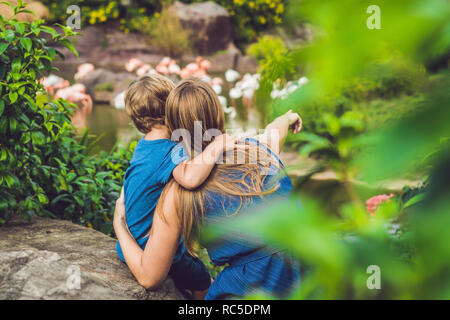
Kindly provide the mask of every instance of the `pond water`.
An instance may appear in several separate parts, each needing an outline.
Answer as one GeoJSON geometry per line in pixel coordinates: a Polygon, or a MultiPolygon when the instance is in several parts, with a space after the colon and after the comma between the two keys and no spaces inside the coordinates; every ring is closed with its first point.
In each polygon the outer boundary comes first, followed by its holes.
{"type": "MultiPolygon", "coordinates": [[[[134,126],[131,120],[124,110],[119,110],[108,104],[94,104],[91,114],[87,116],[86,122],[86,127],[89,131],[89,134],[101,137],[95,149],[96,151],[103,150],[108,152],[118,143],[125,145],[134,140],[140,139],[143,135],[134,126]]],[[[229,129],[236,130],[235,133],[239,130],[255,129],[259,128],[258,124],[260,121],[259,113],[255,110],[249,110],[248,117],[249,118],[237,117],[233,119],[226,118],[226,128],[229,129]]]]}
{"type": "Polygon", "coordinates": [[[102,136],[98,142],[98,148],[95,150],[103,150],[109,152],[115,145],[117,143],[127,144],[133,140],[139,139],[143,135],[133,126],[132,122],[124,110],[119,110],[107,104],[95,104],[91,113],[88,117],[86,124],[90,134],[97,136],[102,136]]]}

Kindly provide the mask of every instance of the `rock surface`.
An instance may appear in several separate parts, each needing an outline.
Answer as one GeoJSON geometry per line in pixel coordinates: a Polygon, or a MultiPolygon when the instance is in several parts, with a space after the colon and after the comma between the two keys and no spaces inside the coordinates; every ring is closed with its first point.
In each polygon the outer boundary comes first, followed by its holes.
{"type": "MultiPolygon", "coordinates": [[[[49,15],[49,11],[47,7],[38,1],[22,1],[28,5],[25,9],[30,10],[35,14],[27,13],[20,13],[14,17],[20,21],[31,22],[35,19],[48,19],[49,15]]],[[[13,11],[8,5],[0,3],[0,15],[4,15],[7,20],[13,15],[13,11]]],[[[17,5],[17,0],[8,0],[8,2],[14,5],[17,5]]]]}
{"type": "MultiPolygon", "coordinates": [[[[109,22],[102,25],[83,25],[80,31],[83,35],[72,38],[80,57],[78,63],[89,62],[103,66],[116,64],[117,62],[122,65],[132,57],[150,59],[153,63],[157,63],[162,59],[163,55],[159,54],[146,40],[144,35],[137,33],[131,33],[127,34],[120,30],[120,25],[116,22],[109,22]]],[[[67,54],[67,58],[74,59],[73,54],[67,54]]],[[[63,52],[68,52],[63,49],[63,52]]]]}
{"type": "Polygon", "coordinates": [[[210,54],[227,48],[229,44],[233,41],[233,34],[230,16],[226,9],[216,3],[211,1],[189,4],[187,5],[176,0],[169,8],[179,19],[183,27],[192,31],[194,45],[200,54],[210,54]]]}
{"type": "Polygon", "coordinates": [[[31,222],[15,219],[9,222],[7,226],[0,229],[0,300],[11,299],[148,299],[156,300],[163,299],[183,299],[182,294],[176,289],[171,280],[167,279],[157,291],[147,291],[137,283],[125,264],[118,259],[115,252],[115,240],[99,232],[65,221],[40,218],[34,218],[31,222]]]}
{"type": "MultiPolygon", "coordinates": [[[[145,41],[145,36],[137,33],[132,33],[126,34],[120,30],[119,25],[113,22],[102,25],[87,26],[83,25],[81,30],[82,36],[74,37],[72,40],[79,54],[79,60],[67,49],[61,46],[55,45],[67,58],[63,61],[57,60],[56,65],[62,70],[71,70],[70,75],[60,74],[62,76],[69,79],[76,71],[77,66],[83,63],[92,63],[98,68],[102,68],[110,70],[114,72],[123,72],[125,63],[131,58],[136,58],[155,67],[165,56],[156,50],[148,41],[145,41]]],[[[241,73],[255,73],[258,68],[256,60],[252,57],[245,55],[230,42],[223,41],[220,51],[209,54],[203,54],[204,58],[211,61],[212,66],[209,71],[219,73],[231,68],[235,69],[241,73]]],[[[195,60],[197,53],[184,55],[176,61],[183,66],[195,60]]],[[[51,41],[46,34],[42,35],[51,41]]]]}
{"type": "Polygon", "coordinates": [[[136,75],[130,73],[124,72],[115,73],[105,69],[101,68],[93,71],[85,75],[85,77],[79,82],[86,86],[86,91],[92,98],[95,102],[104,103],[108,103],[112,104],[114,99],[116,95],[125,90],[126,90],[131,82],[136,79],[136,75]],[[111,88],[109,89],[103,89],[105,88],[111,88]]]}

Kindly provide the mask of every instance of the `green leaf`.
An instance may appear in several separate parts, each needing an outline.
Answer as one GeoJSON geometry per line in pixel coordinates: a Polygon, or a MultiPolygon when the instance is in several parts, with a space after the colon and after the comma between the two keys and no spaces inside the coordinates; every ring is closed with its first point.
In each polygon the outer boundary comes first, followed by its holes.
{"type": "Polygon", "coordinates": [[[31,28],[32,30],[32,32],[36,35],[34,36],[38,36],[39,35],[41,30],[34,25],[33,24],[31,28]]]}
{"type": "Polygon", "coordinates": [[[21,140],[23,144],[25,144],[29,142],[31,138],[31,136],[29,132],[26,132],[22,134],[22,136],[21,140]]]}
{"type": "Polygon", "coordinates": [[[32,132],[31,135],[32,139],[34,144],[39,145],[40,145],[44,144],[45,140],[45,136],[40,132],[32,132]]]}
{"type": "Polygon", "coordinates": [[[72,180],[76,178],[76,173],[72,172],[71,172],[69,173],[68,174],[66,180],[67,182],[71,182],[72,180]]]}
{"type": "Polygon", "coordinates": [[[35,13],[33,11],[26,9],[22,9],[18,11],[17,14],[22,13],[26,13],[34,15],[35,13]]]}
{"type": "Polygon", "coordinates": [[[11,117],[10,120],[10,130],[13,132],[15,132],[17,127],[17,120],[15,118],[11,117]]]}
{"type": "Polygon", "coordinates": [[[9,121],[8,122],[8,117],[6,116],[4,116],[0,118],[0,133],[4,134],[6,133],[7,125],[9,121]]]}
{"type": "Polygon", "coordinates": [[[74,33],[70,27],[57,23],[56,24],[56,25],[63,29],[64,33],[65,33],[65,37],[71,36],[75,34],[76,34],[78,33],[74,33]]]}
{"type": "Polygon", "coordinates": [[[407,208],[420,202],[424,199],[426,194],[425,193],[421,193],[411,198],[404,204],[404,208],[407,208]]]}
{"type": "Polygon", "coordinates": [[[11,174],[8,174],[4,176],[5,181],[9,188],[11,188],[18,184],[18,180],[17,177],[11,174]]]}
{"type": "Polygon", "coordinates": [[[0,116],[3,114],[5,106],[4,100],[0,100],[0,116]]]}
{"type": "Polygon", "coordinates": [[[84,202],[80,197],[76,196],[74,196],[75,201],[82,207],[84,206],[84,202]]]}
{"type": "Polygon", "coordinates": [[[5,40],[9,43],[10,43],[15,39],[15,35],[14,31],[10,30],[6,30],[5,33],[5,40]]]}
{"type": "Polygon", "coordinates": [[[46,26],[41,26],[41,29],[42,31],[47,33],[51,35],[53,37],[51,38],[55,38],[59,36],[58,32],[53,29],[53,28],[46,26]]]}
{"type": "Polygon", "coordinates": [[[10,92],[9,95],[10,103],[12,104],[17,101],[18,97],[18,93],[16,92],[10,92]]]}
{"type": "Polygon", "coordinates": [[[28,116],[26,114],[22,113],[18,118],[24,123],[28,125],[30,124],[30,120],[28,116]]]}
{"type": "Polygon", "coordinates": [[[19,40],[21,41],[20,42],[23,48],[28,52],[31,50],[32,44],[32,40],[29,38],[23,38],[19,40]]]}
{"type": "Polygon", "coordinates": [[[5,161],[7,158],[7,150],[4,148],[2,148],[1,151],[0,161],[5,161]]]}
{"type": "Polygon", "coordinates": [[[13,73],[17,73],[20,72],[21,66],[21,59],[19,58],[15,58],[12,63],[11,66],[12,71],[13,73]]]}
{"type": "Polygon", "coordinates": [[[360,114],[355,112],[349,111],[344,114],[339,120],[341,126],[344,127],[348,127],[352,128],[356,131],[358,132],[363,130],[364,128],[364,123],[360,114]]]}
{"type": "Polygon", "coordinates": [[[59,42],[62,44],[68,49],[69,49],[78,59],[79,55],[75,48],[72,44],[68,39],[64,39],[59,42]]]}
{"type": "Polygon", "coordinates": [[[309,143],[301,148],[300,151],[301,155],[303,155],[307,156],[314,152],[325,150],[329,149],[330,147],[329,143],[309,143]]]}
{"type": "Polygon", "coordinates": [[[9,45],[9,43],[0,43],[0,55],[4,53],[5,52],[9,45]]]}
{"type": "Polygon", "coordinates": [[[42,193],[40,193],[37,195],[39,200],[41,204],[48,204],[49,201],[46,195],[42,193]]]}
{"type": "Polygon", "coordinates": [[[2,1],[1,3],[0,1],[0,4],[3,4],[8,6],[12,9],[14,10],[15,6],[11,3],[6,1],[2,1]]]}
{"type": "Polygon", "coordinates": [[[341,127],[339,120],[335,115],[327,113],[323,117],[325,124],[326,124],[331,135],[335,136],[339,134],[341,127]]]}
{"type": "Polygon", "coordinates": [[[25,30],[25,24],[20,22],[19,22],[15,24],[15,28],[17,32],[21,35],[23,35],[23,34],[25,30]]]}
{"type": "Polygon", "coordinates": [[[46,48],[46,49],[48,53],[48,57],[49,56],[51,60],[54,60],[56,53],[55,49],[51,47],[50,47],[46,48]]]}
{"type": "Polygon", "coordinates": [[[68,197],[70,196],[66,193],[62,193],[64,194],[61,194],[52,199],[51,203],[49,203],[53,206],[59,202],[59,201],[63,200],[68,197]]]}

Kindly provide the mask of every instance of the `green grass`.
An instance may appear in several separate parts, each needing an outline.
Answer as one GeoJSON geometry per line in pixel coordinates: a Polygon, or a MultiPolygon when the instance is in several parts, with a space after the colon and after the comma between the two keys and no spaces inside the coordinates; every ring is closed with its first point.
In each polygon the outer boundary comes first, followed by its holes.
{"type": "Polygon", "coordinates": [[[107,82],[105,83],[98,84],[95,86],[95,90],[100,92],[101,91],[113,92],[114,90],[114,89],[111,83],[107,82]]]}

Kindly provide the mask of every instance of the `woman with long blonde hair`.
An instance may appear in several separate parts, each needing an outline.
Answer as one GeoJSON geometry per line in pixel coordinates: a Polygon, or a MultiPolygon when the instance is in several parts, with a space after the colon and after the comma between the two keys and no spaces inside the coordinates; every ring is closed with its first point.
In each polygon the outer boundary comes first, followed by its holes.
{"type": "MultiPolygon", "coordinates": [[[[183,237],[186,249],[190,254],[195,254],[195,244],[200,230],[207,226],[224,227],[218,240],[201,243],[207,250],[214,265],[227,265],[214,281],[206,295],[206,299],[223,299],[242,296],[257,291],[284,298],[300,279],[299,263],[284,250],[268,246],[263,239],[254,238],[225,227],[231,221],[244,215],[251,215],[255,220],[261,208],[276,201],[282,201],[289,197],[292,186],[277,155],[290,126],[296,134],[301,128],[301,119],[297,114],[289,112],[277,119],[266,128],[266,133],[253,139],[246,139],[231,152],[224,154],[221,163],[217,164],[208,178],[198,189],[191,191],[183,188],[173,180],[168,183],[159,200],[146,248],[142,250],[127,230],[125,210],[122,195],[117,202],[114,219],[114,228],[129,267],[140,284],[149,289],[156,288],[166,277],[180,237],[183,237]]],[[[209,85],[199,80],[184,80],[171,92],[166,102],[166,124],[172,133],[172,137],[181,137],[185,149],[191,157],[204,150],[214,137],[224,133],[224,114],[217,96],[209,85]]],[[[216,159],[216,155],[210,155],[212,159],[216,159]]]]}

